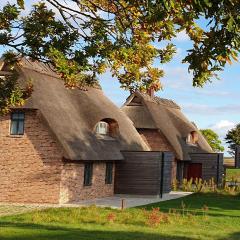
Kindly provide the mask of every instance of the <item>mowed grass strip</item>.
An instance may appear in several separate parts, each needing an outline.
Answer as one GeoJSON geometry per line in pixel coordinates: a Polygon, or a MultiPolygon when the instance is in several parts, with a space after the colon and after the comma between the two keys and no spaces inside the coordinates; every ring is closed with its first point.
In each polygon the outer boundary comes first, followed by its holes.
{"type": "Polygon", "coordinates": [[[240,182],[240,169],[227,169],[226,172],[226,180],[228,181],[232,181],[232,180],[240,182]]]}
{"type": "Polygon", "coordinates": [[[132,208],[121,211],[108,208],[98,208],[94,206],[81,208],[59,208],[40,210],[13,216],[0,217],[0,239],[3,240],[65,240],[87,240],[104,239],[131,240],[135,239],[140,240],[158,240],[162,239],[167,240],[188,240],[192,239],[215,240],[240,240],[240,195],[235,196],[217,193],[201,193],[188,196],[184,198],[149,205],[139,208],[132,208]]]}

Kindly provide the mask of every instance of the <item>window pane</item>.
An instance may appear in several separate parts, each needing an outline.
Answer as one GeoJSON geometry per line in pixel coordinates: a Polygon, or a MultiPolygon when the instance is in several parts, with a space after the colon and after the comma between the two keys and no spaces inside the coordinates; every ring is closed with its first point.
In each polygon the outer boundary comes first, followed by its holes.
{"type": "Polygon", "coordinates": [[[18,112],[14,113],[13,112],[11,118],[14,120],[18,120],[19,119],[23,120],[24,118],[24,113],[18,112]]]}
{"type": "Polygon", "coordinates": [[[92,183],[92,176],[93,164],[91,163],[86,163],[84,166],[84,185],[87,186],[91,185],[92,183]]]}
{"type": "Polygon", "coordinates": [[[113,170],[113,163],[106,163],[106,170],[105,183],[108,184],[112,184],[113,170]]]}
{"type": "Polygon", "coordinates": [[[10,133],[12,135],[17,135],[17,131],[18,133],[17,128],[18,122],[16,120],[12,120],[11,122],[11,126],[10,133]]]}
{"type": "Polygon", "coordinates": [[[10,134],[13,135],[23,135],[24,133],[24,113],[18,112],[16,112],[11,114],[11,119],[10,134]]]}
{"type": "Polygon", "coordinates": [[[24,113],[18,113],[18,117],[19,119],[24,120],[24,113]]]}
{"type": "Polygon", "coordinates": [[[108,123],[104,122],[99,122],[96,127],[96,133],[103,135],[107,135],[108,133],[108,123]]]}
{"type": "Polygon", "coordinates": [[[13,120],[17,120],[18,118],[18,113],[12,113],[11,117],[12,119],[13,120]]]}
{"type": "Polygon", "coordinates": [[[24,133],[24,121],[20,120],[18,126],[18,133],[19,135],[23,135],[24,133]]]}

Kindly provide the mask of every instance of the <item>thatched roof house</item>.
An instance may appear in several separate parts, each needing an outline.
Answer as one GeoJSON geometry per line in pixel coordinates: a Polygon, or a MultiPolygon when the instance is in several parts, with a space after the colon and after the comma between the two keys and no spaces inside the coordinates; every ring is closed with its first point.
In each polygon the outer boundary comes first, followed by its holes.
{"type": "Polygon", "coordinates": [[[176,179],[181,182],[185,178],[189,180],[199,178],[206,180],[213,178],[220,184],[222,176],[223,154],[214,153],[205,139],[194,123],[190,122],[183,114],[179,106],[171,100],[161,98],[154,96],[151,88],[147,94],[139,92],[136,92],[130,95],[122,107],[122,111],[131,119],[139,133],[152,151],[169,151],[174,153],[174,158],[171,175],[172,179],[176,179]]]}
{"type": "Polygon", "coordinates": [[[33,62],[23,57],[18,67],[19,77],[19,81],[23,81],[31,80],[33,84],[34,90],[31,97],[27,101],[23,108],[28,109],[38,109],[41,113],[47,125],[63,148],[65,158],[71,160],[121,160],[123,157],[120,150],[149,150],[141,138],[132,123],[126,115],[105,96],[101,89],[90,87],[85,91],[77,89],[67,89],[58,75],[49,67],[45,64],[38,62],[33,62]],[[95,130],[96,124],[101,121],[105,121],[116,126],[114,138],[102,138],[95,134],[95,130]]]}
{"type": "Polygon", "coordinates": [[[138,129],[156,129],[164,135],[168,142],[172,147],[175,152],[177,159],[182,160],[190,160],[190,153],[198,152],[199,153],[213,153],[212,149],[197,128],[194,123],[190,122],[183,114],[180,108],[177,104],[170,100],[157,97],[156,96],[152,97],[147,94],[136,92],[129,96],[122,108],[122,109],[128,116],[133,122],[135,127],[138,129]],[[190,133],[197,133],[197,140],[195,144],[188,144],[187,139],[190,133]]]}

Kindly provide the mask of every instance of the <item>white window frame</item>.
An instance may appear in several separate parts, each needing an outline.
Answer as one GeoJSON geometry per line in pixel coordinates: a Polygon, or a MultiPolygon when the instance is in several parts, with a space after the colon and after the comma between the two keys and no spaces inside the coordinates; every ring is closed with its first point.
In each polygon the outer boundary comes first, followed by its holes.
{"type": "Polygon", "coordinates": [[[190,133],[189,133],[186,139],[186,141],[188,144],[192,144],[193,140],[192,138],[192,134],[190,133]]]}
{"type": "Polygon", "coordinates": [[[107,122],[101,121],[97,123],[96,128],[96,133],[100,135],[108,135],[109,133],[109,124],[107,122]]]}

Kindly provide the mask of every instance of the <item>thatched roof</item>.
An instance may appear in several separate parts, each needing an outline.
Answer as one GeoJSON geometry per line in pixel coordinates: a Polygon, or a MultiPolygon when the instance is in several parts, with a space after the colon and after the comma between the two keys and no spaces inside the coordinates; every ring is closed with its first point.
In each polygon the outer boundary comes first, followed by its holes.
{"type": "Polygon", "coordinates": [[[21,65],[18,70],[20,76],[19,81],[32,81],[34,90],[30,98],[23,107],[33,109],[38,109],[41,113],[46,123],[64,150],[64,157],[71,160],[121,160],[123,157],[120,151],[125,150],[133,151],[136,150],[149,150],[132,124],[130,119],[103,94],[102,90],[95,88],[87,88],[87,91],[76,89],[67,89],[64,85],[63,81],[57,76],[57,74],[46,65],[38,62],[32,62],[26,59],[21,59],[21,65]],[[101,139],[94,133],[94,129],[97,123],[103,119],[113,119],[119,124],[119,135],[115,138],[101,139]]]}
{"type": "Polygon", "coordinates": [[[157,97],[151,97],[145,93],[136,92],[129,96],[126,102],[123,106],[122,109],[128,116],[133,122],[136,128],[158,129],[164,134],[168,141],[172,146],[176,153],[176,157],[181,160],[190,160],[189,153],[213,152],[211,148],[205,139],[194,124],[189,121],[183,114],[180,108],[177,104],[170,100],[157,97]],[[196,146],[187,144],[186,139],[189,133],[193,132],[197,130],[199,138],[196,146]]]}

